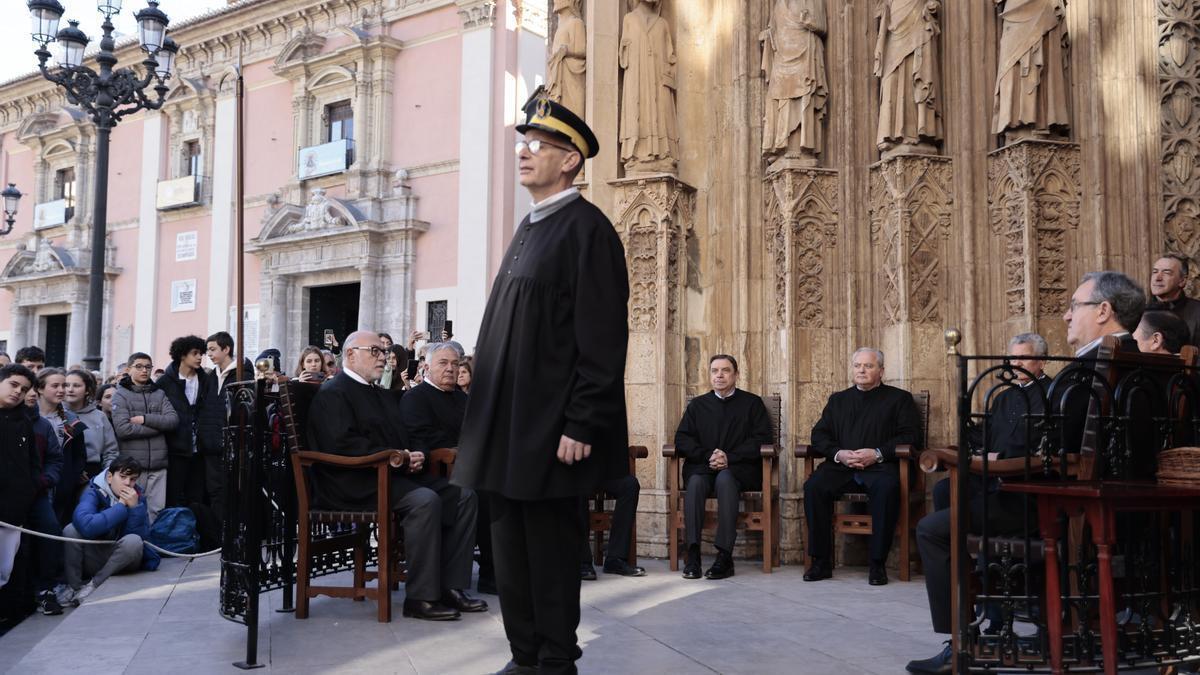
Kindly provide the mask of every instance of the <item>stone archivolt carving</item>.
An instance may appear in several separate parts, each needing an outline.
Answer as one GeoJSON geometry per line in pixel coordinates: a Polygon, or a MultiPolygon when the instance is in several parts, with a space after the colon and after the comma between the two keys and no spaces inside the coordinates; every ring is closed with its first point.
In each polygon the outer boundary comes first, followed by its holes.
{"type": "Polygon", "coordinates": [[[949,158],[912,156],[902,156],[882,161],[871,167],[870,182],[870,225],[872,243],[882,247],[882,267],[879,271],[883,288],[882,301],[886,326],[904,322],[941,324],[943,315],[944,271],[947,252],[944,245],[950,234],[952,191],[952,170],[949,158]]]}
{"type": "Polygon", "coordinates": [[[940,32],[939,16],[942,6],[941,0],[884,0],[879,18],[877,41],[874,56],[874,74],[880,81],[880,105],[877,135],[877,145],[885,158],[907,152],[935,153],[938,142],[943,138],[941,115],[940,32]]]}
{"type": "Polygon", "coordinates": [[[776,171],[768,175],[769,186],[766,192],[766,209],[768,251],[775,278],[772,318],[775,327],[815,328],[825,327],[826,270],[836,249],[838,221],[838,177],[836,172],[811,169],[776,171]]]}
{"type": "Polygon", "coordinates": [[[331,208],[332,203],[325,195],[325,190],[321,188],[313,188],[311,192],[311,197],[305,209],[304,218],[290,225],[288,232],[307,232],[338,227],[346,224],[345,218],[335,214],[331,208]]]}
{"type": "Polygon", "coordinates": [[[1081,197],[1079,148],[1076,144],[1023,141],[991,153],[988,170],[990,226],[993,235],[1002,237],[1005,303],[1008,318],[1020,317],[1031,311],[1035,317],[1060,315],[1065,311],[1073,280],[1067,276],[1067,249],[1069,233],[1077,228],[1081,197]]]}
{"type": "Polygon", "coordinates": [[[619,128],[621,160],[627,173],[675,172],[678,156],[677,112],[675,102],[676,80],[676,56],[668,24],[660,14],[660,0],[630,0],[631,9],[623,19],[618,63],[623,73],[622,97],[619,128]]]}
{"type": "Polygon", "coordinates": [[[615,181],[616,228],[625,246],[630,285],[629,327],[631,331],[649,332],[659,328],[661,320],[667,331],[680,331],[681,297],[686,278],[687,240],[692,237],[695,189],[671,177],[660,177],[615,181]],[[660,308],[660,294],[664,296],[665,306],[660,308]]]}
{"type": "Polygon", "coordinates": [[[0,277],[5,280],[14,279],[27,276],[67,271],[76,267],[73,256],[63,248],[52,245],[49,239],[34,236],[27,244],[21,246],[9,261],[0,277]]]}
{"type": "MultiPolygon", "coordinates": [[[[1200,141],[1200,61],[1197,57],[1195,44],[1200,33],[1200,12],[1192,0],[1157,0],[1159,36],[1159,80],[1162,112],[1161,143],[1163,214],[1167,248],[1186,256],[1192,261],[1193,270],[1200,266],[1200,169],[1197,165],[1198,150],[1197,145],[1200,141]]],[[[1200,290],[1200,285],[1194,275],[1187,292],[1194,297],[1200,290]]]]}
{"type": "Polygon", "coordinates": [[[1027,135],[1032,132],[1064,132],[1070,125],[1068,79],[1068,40],[1064,22],[1066,0],[994,0],[1001,7],[1000,18],[1002,22],[993,115],[995,132],[1011,135],[1027,135]]]}
{"type": "Polygon", "coordinates": [[[759,36],[763,44],[762,71],[767,74],[767,87],[764,114],[763,153],[772,157],[781,155],[789,159],[802,159],[813,165],[823,149],[822,123],[825,117],[828,93],[823,40],[827,30],[824,0],[775,0],[768,29],[759,36]]]}
{"type": "Polygon", "coordinates": [[[554,0],[554,10],[558,17],[558,24],[551,45],[551,53],[547,68],[548,91],[551,98],[561,103],[582,119],[585,115],[586,28],[580,14],[580,0],[554,0]]]}

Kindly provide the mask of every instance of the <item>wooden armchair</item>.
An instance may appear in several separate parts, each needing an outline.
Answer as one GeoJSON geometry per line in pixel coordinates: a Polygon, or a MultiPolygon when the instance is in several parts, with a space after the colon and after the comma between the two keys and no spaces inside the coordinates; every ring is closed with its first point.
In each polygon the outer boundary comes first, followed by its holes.
{"type": "MultiPolygon", "coordinates": [[[[773,567],[779,565],[778,535],[779,531],[777,499],[779,473],[778,464],[780,429],[781,398],[777,393],[763,399],[770,415],[776,444],[761,446],[760,453],[762,464],[762,490],[741,492],[743,507],[738,516],[738,527],[763,533],[763,572],[771,573],[773,567]]],[[[679,541],[684,532],[683,507],[685,492],[680,486],[683,458],[678,455],[673,444],[664,444],[662,454],[668,461],[668,545],[670,569],[677,572],[679,565],[679,541]]],[[[715,530],[717,514],[715,508],[716,500],[714,496],[707,501],[703,530],[708,531],[715,530]]]]}
{"type": "Polygon", "coordinates": [[[408,451],[389,450],[362,457],[351,457],[311,451],[305,448],[307,412],[320,385],[290,380],[279,383],[280,407],[295,479],[298,510],[298,553],[296,587],[296,619],[307,619],[310,598],[320,595],[351,598],[358,602],[370,597],[378,603],[378,622],[391,622],[391,590],[400,582],[398,526],[390,506],[390,473],[393,463],[402,466],[408,462],[408,451]],[[377,478],[377,505],[374,511],[346,511],[314,509],[311,503],[310,468],[319,465],[376,472],[377,478]],[[320,573],[322,557],[352,548],[354,557],[353,586],[313,586],[310,579],[320,573]],[[378,565],[376,572],[367,572],[366,565],[371,546],[371,524],[375,526],[378,565]],[[366,581],[377,580],[376,588],[366,588],[366,581]]]}
{"type": "MultiPolygon", "coordinates": [[[[605,532],[611,530],[612,524],[612,512],[606,509],[606,494],[601,490],[588,499],[588,534],[595,533],[595,537],[593,545],[593,560],[596,565],[601,565],[603,561],[604,541],[605,532]]],[[[636,476],[636,460],[648,458],[648,449],[644,446],[629,446],[629,465],[630,475],[636,476]]],[[[637,530],[636,515],[630,541],[630,547],[627,560],[630,565],[637,565],[637,530]]]]}
{"type": "MultiPolygon", "coordinates": [[[[906,443],[896,446],[896,457],[899,465],[900,485],[900,509],[896,531],[899,540],[900,554],[898,565],[900,580],[906,582],[911,579],[911,547],[916,525],[924,511],[925,493],[923,474],[915,468],[921,453],[906,443]]],[[[832,550],[836,566],[836,538],[838,534],[869,536],[872,531],[872,518],[870,514],[848,513],[834,513],[833,530],[835,545],[832,550]]],[[[810,446],[801,444],[794,449],[794,456],[804,461],[804,471],[801,477],[808,478],[815,471],[817,462],[826,460],[810,446]]],[[[930,394],[928,390],[923,390],[913,395],[922,419],[922,433],[927,442],[930,410],[930,394]]],[[[852,503],[865,503],[868,499],[864,490],[846,492],[838,501],[852,503]]],[[[806,566],[812,564],[808,544],[811,540],[806,519],[805,526],[805,550],[806,566]]]]}

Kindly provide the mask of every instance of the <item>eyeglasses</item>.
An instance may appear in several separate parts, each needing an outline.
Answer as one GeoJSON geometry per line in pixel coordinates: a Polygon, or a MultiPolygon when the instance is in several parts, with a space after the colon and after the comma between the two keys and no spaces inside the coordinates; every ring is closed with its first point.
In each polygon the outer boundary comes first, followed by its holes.
{"type": "Polygon", "coordinates": [[[128,367],[132,370],[152,370],[152,364],[135,364],[128,367]]]}
{"type": "Polygon", "coordinates": [[[1101,301],[1081,301],[1071,300],[1069,307],[1071,312],[1077,311],[1079,307],[1086,306],[1097,306],[1104,303],[1101,301]]]}
{"type": "Polygon", "coordinates": [[[369,352],[373,357],[378,358],[384,355],[386,350],[378,346],[373,346],[369,347],[350,347],[345,349],[348,351],[356,350],[369,352]]]}
{"type": "Polygon", "coordinates": [[[573,152],[574,149],[552,143],[538,139],[524,140],[517,141],[514,148],[515,154],[519,156],[526,148],[532,155],[537,155],[543,147],[552,147],[567,152],[573,152]]]}

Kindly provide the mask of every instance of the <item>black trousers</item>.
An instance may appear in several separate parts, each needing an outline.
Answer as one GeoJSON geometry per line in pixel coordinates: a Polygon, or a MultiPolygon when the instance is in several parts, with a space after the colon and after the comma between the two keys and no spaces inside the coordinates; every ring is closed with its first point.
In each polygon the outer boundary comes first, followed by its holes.
{"type": "Polygon", "coordinates": [[[900,481],[898,473],[885,470],[877,471],[849,470],[830,461],[822,463],[804,484],[804,502],[809,534],[809,554],[815,559],[830,559],[832,550],[832,529],[835,500],[850,490],[862,487],[868,496],[868,511],[873,519],[869,547],[869,559],[872,564],[884,565],[890,550],[899,513],[900,499],[900,481]]]}
{"type": "Polygon", "coordinates": [[[491,530],[490,499],[481,496],[478,500],[476,531],[476,544],[479,550],[479,578],[481,582],[485,580],[494,584],[495,580],[495,569],[491,530]]]}
{"type": "Polygon", "coordinates": [[[490,504],[493,549],[497,584],[505,629],[514,661],[520,665],[537,666],[543,675],[552,673],[577,674],[575,662],[581,655],[576,632],[580,618],[580,580],[578,550],[584,534],[579,516],[579,497],[533,501],[517,501],[494,495],[490,504]]]}
{"type": "MultiPolygon", "coordinates": [[[[640,483],[635,476],[630,475],[608,480],[602,484],[602,491],[616,500],[612,516],[609,538],[605,552],[606,559],[619,559],[629,562],[628,558],[640,492],[640,483]]],[[[581,540],[580,555],[581,563],[592,563],[592,554],[589,546],[590,534],[589,527],[591,498],[585,498],[581,500],[584,535],[581,540]]]]}
{"type": "Polygon", "coordinates": [[[204,455],[205,489],[209,504],[219,522],[223,520],[224,512],[225,486],[225,477],[222,454],[204,455]]]}
{"type": "Polygon", "coordinates": [[[741,487],[737,479],[729,469],[724,469],[715,474],[693,474],[687,480],[684,500],[685,546],[699,545],[705,517],[705,502],[715,490],[718,503],[718,526],[714,542],[717,548],[731,553],[736,539],[736,529],[741,487]]]}
{"type": "Polygon", "coordinates": [[[168,455],[166,507],[187,507],[194,503],[205,504],[205,485],[207,468],[205,462],[205,455],[195,454],[190,456],[168,455]]]}

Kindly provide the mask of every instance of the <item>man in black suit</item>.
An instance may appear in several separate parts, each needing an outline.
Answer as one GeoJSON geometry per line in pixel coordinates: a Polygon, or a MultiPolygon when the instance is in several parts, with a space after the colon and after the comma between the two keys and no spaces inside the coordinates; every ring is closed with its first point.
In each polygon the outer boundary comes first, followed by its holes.
{"type": "Polygon", "coordinates": [[[816,581],[832,577],[832,534],[834,501],[850,489],[863,489],[868,496],[868,509],[872,516],[872,530],[869,547],[869,584],[882,585],[888,582],[885,567],[899,513],[900,477],[895,447],[902,444],[918,445],[921,437],[920,414],[909,392],[883,384],[884,358],[882,351],[867,347],[857,349],[852,357],[853,385],[830,396],[821,417],[812,430],[811,439],[813,448],[826,458],[804,484],[804,499],[812,564],[802,577],[806,581],[816,581]]]}
{"type": "MultiPolygon", "coordinates": [[[[487,610],[486,602],[471,597],[462,589],[469,587],[477,505],[473,490],[451,486],[445,478],[435,476],[427,467],[423,451],[412,450],[408,466],[392,471],[390,489],[392,507],[402,519],[409,566],[403,616],[432,620],[456,620],[462,612],[479,612],[487,610]]],[[[364,456],[390,449],[407,449],[411,446],[402,418],[399,398],[375,385],[382,373],[386,356],[377,334],[360,330],[347,337],[343,350],[343,370],[323,385],[312,402],[313,415],[308,427],[309,444],[318,451],[349,456],[364,456]]],[[[313,469],[316,504],[341,509],[373,510],[377,497],[376,475],[372,472],[321,466],[313,469]]]]}

